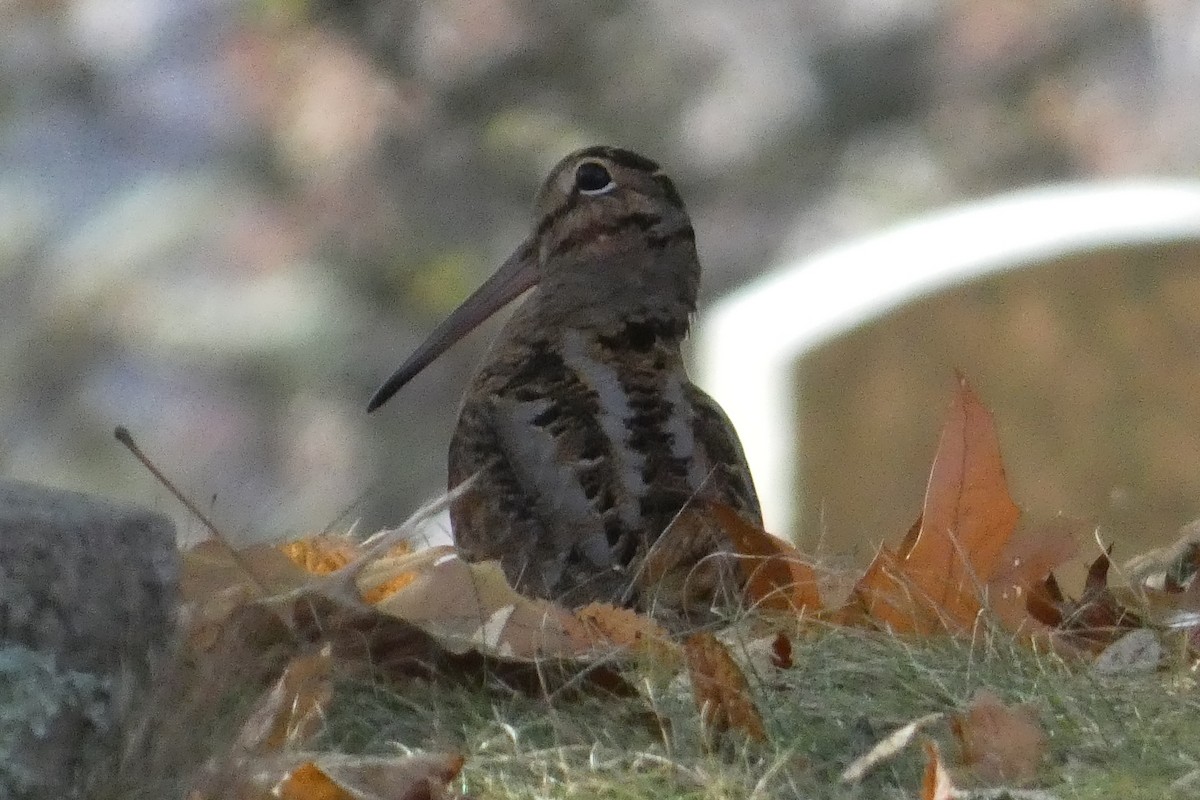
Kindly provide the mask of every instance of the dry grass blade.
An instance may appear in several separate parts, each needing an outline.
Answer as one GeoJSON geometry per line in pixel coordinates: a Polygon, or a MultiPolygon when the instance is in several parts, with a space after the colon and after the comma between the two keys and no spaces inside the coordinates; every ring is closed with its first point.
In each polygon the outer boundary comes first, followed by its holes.
{"type": "Polygon", "coordinates": [[[879,765],[893,758],[910,744],[920,730],[943,719],[945,715],[941,713],[932,713],[913,720],[897,729],[881,740],[865,754],[856,759],[841,773],[840,780],[844,783],[858,783],[872,770],[879,765]]]}

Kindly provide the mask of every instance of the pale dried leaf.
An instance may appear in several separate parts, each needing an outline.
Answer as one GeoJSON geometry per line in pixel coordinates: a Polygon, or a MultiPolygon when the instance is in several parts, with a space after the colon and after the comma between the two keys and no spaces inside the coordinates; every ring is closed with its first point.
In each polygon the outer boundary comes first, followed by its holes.
{"type": "Polygon", "coordinates": [[[1105,648],[1096,658],[1091,667],[1092,671],[1099,674],[1126,674],[1155,672],[1161,660],[1163,650],[1157,632],[1143,628],[1129,632],[1105,648]]]}
{"type": "Polygon", "coordinates": [[[389,575],[400,569],[416,572],[414,580],[402,590],[386,597],[374,605],[380,612],[415,624],[434,636],[450,651],[458,653],[474,650],[512,660],[534,660],[545,657],[576,658],[594,655],[604,647],[590,636],[583,624],[564,608],[547,601],[525,597],[510,587],[498,562],[467,563],[451,547],[436,547],[400,559],[398,564],[384,560],[365,569],[360,577],[359,588],[369,590],[380,575],[389,575]]]}
{"type": "Polygon", "coordinates": [[[272,595],[291,591],[305,584],[311,576],[273,545],[252,545],[232,553],[227,546],[218,540],[207,539],[182,552],[182,567],[180,583],[180,598],[185,603],[202,603],[233,587],[249,586],[257,595],[272,595]]]}

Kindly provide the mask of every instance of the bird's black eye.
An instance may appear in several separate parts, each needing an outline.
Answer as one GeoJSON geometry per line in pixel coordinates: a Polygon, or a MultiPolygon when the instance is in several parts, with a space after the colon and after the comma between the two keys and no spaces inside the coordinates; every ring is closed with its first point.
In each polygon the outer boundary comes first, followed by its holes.
{"type": "Polygon", "coordinates": [[[596,195],[606,193],[616,187],[608,170],[598,162],[592,161],[585,161],[578,166],[576,170],[575,181],[577,189],[582,193],[588,195],[596,195]]]}

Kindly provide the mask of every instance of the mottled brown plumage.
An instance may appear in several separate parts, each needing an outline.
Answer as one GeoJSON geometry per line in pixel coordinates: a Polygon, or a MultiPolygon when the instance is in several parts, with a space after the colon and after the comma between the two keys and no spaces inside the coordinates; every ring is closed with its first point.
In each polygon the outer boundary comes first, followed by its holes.
{"type": "Polygon", "coordinates": [[[453,487],[474,476],[476,482],[450,508],[456,542],[469,559],[499,559],[511,581],[524,592],[577,605],[596,599],[673,612],[712,603],[734,580],[722,535],[689,511],[708,499],[731,506],[749,521],[761,524],[758,503],[737,435],[719,406],[688,380],[679,350],[695,306],[700,271],[690,219],[673,184],[650,159],[616,148],[592,147],[567,156],[553,169],[536,199],[537,227],[495,275],[442,324],[370,402],[372,411],[455,341],[504,304],[532,288],[498,336],[466,392],[449,451],[449,485],[453,487]]]}

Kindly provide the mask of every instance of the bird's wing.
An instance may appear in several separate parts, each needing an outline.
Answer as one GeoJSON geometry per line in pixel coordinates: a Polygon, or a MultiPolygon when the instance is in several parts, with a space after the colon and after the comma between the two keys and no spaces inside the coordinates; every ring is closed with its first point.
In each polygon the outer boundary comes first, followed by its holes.
{"type": "Polygon", "coordinates": [[[450,482],[453,486],[475,475],[475,485],[451,508],[456,541],[470,559],[500,559],[510,579],[526,592],[556,598],[571,588],[579,576],[594,575],[612,566],[613,558],[602,511],[597,508],[595,490],[588,478],[589,461],[580,454],[578,431],[564,419],[555,399],[521,399],[507,395],[470,398],[465,402],[450,447],[450,482]]]}
{"type": "Polygon", "coordinates": [[[761,526],[761,510],[750,470],[736,430],[720,405],[702,390],[690,383],[683,388],[685,395],[694,412],[693,433],[698,449],[703,455],[706,467],[710,474],[706,476],[705,487],[699,495],[728,505],[749,521],[761,526]]]}

